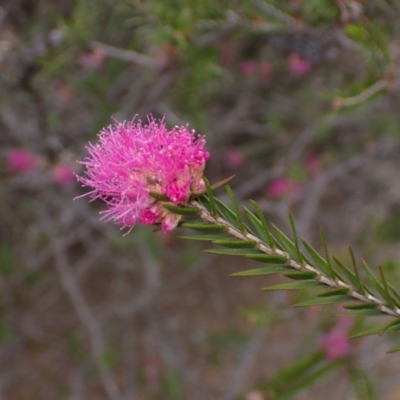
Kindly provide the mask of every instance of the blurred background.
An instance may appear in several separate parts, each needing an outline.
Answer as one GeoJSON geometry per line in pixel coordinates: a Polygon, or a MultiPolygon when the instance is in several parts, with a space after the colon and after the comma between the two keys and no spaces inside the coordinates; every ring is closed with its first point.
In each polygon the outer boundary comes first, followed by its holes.
{"type": "Polygon", "coordinates": [[[287,210],[293,211],[299,233],[320,249],[319,226],[325,228],[331,252],[346,262],[348,245],[375,267],[380,263],[395,286],[399,281],[400,255],[400,81],[400,2],[396,0],[222,0],[218,1],[150,0],[0,0],[0,399],[16,400],[80,399],[84,400],[181,399],[263,400],[270,399],[399,399],[400,354],[386,355],[386,350],[400,341],[395,336],[373,337],[348,342],[350,326],[367,322],[337,318],[337,309],[315,307],[307,309],[291,307],[299,294],[259,290],[280,278],[233,278],[228,275],[240,270],[260,266],[248,261],[203,253],[204,246],[177,238],[184,230],[166,234],[137,226],[126,238],[116,225],[100,223],[98,213],[105,205],[72,198],[85,192],[73,175],[82,171],[76,161],[84,158],[87,141],[95,142],[98,131],[115,119],[130,119],[136,114],[145,122],[147,113],[164,118],[169,126],[186,124],[207,137],[207,148],[212,154],[205,173],[212,183],[234,174],[232,185],[243,206],[250,198],[258,201],[269,220],[288,233],[287,210]]]}

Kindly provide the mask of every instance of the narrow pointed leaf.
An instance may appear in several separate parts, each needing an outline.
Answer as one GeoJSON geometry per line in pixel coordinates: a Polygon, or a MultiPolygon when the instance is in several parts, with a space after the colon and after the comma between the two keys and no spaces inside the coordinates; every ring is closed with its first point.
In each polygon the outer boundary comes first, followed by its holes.
{"type": "Polygon", "coordinates": [[[389,304],[390,300],[390,296],[387,295],[385,290],[382,284],[378,281],[370,270],[368,266],[364,260],[363,265],[363,266],[367,274],[370,281],[374,287],[383,299],[389,304]]]}
{"type": "Polygon", "coordinates": [[[207,253],[208,253],[224,255],[241,255],[246,256],[249,254],[258,252],[258,250],[256,249],[242,248],[217,248],[215,249],[208,249],[203,251],[207,253]]]}
{"type": "Polygon", "coordinates": [[[314,280],[303,280],[305,281],[300,281],[290,282],[274,285],[263,288],[261,289],[266,291],[281,290],[294,290],[310,288],[317,288],[321,287],[321,283],[314,280]]]}
{"type": "Polygon", "coordinates": [[[181,215],[198,215],[199,213],[200,212],[196,209],[187,207],[181,207],[170,204],[165,204],[164,202],[163,207],[166,209],[176,214],[181,215]]]}
{"type": "Polygon", "coordinates": [[[382,266],[379,265],[378,268],[380,273],[383,289],[386,295],[385,298],[388,303],[389,306],[394,307],[394,302],[392,299],[391,294],[390,296],[388,285],[386,281],[382,267],[382,266]]]}
{"type": "Polygon", "coordinates": [[[218,214],[222,217],[226,219],[230,222],[235,226],[237,225],[237,219],[234,212],[224,203],[217,198],[214,198],[216,204],[218,209],[218,214]]]}
{"type": "Polygon", "coordinates": [[[186,240],[208,241],[211,241],[219,239],[225,239],[232,238],[230,237],[232,236],[219,233],[220,234],[215,234],[193,235],[177,236],[180,238],[186,240]]]}
{"type": "Polygon", "coordinates": [[[230,199],[236,218],[237,222],[237,226],[242,232],[246,232],[246,229],[241,216],[240,213],[237,201],[232,190],[229,185],[226,185],[225,187],[230,199]]]}
{"type": "Polygon", "coordinates": [[[270,255],[261,253],[259,254],[251,254],[247,255],[247,257],[253,260],[265,263],[272,263],[285,264],[288,262],[287,258],[279,255],[270,255]]]}
{"type": "Polygon", "coordinates": [[[213,191],[219,188],[220,187],[224,186],[230,182],[235,176],[236,175],[233,175],[229,177],[222,180],[211,185],[211,188],[213,191]]]}
{"type": "Polygon", "coordinates": [[[236,277],[243,276],[256,276],[267,275],[286,271],[291,270],[291,267],[285,265],[277,264],[272,264],[267,267],[265,267],[254,269],[246,270],[238,272],[232,274],[230,275],[236,277]]]}
{"type": "Polygon", "coordinates": [[[318,297],[327,297],[341,295],[346,295],[349,293],[349,289],[345,288],[339,288],[335,289],[329,289],[324,291],[317,294],[315,295],[318,297]]]}
{"type": "Polygon", "coordinates": [[[254,227],[261,238],[264,241],[268,243],[269,239],[265,232],[265,231],[261,222],[248,208],[244,207],[243,208],[247,216],[251,223],[254,227]]]}
{"type": "Polygon", "coordinates": [[[224,239],[218,239],[213,241],[214,244],[232,248],[253,248],[258,244],[254,241],[249,240],[245,241],[245,240],[224,239]]]}
{"type": "Polygon", "coordinates": [[[216,206],[213,193],[212,194],[212,189],[208,180],[206,177],[203,177],[206,187],[208,201],[209,201],[211,215],[216,216],[217,214],[216,206]]]}
{"type": "Polygon", "coordinates": [[[372,302],[368,303],[363,303],[353,304],[343,305],[344,308],[349,310],[353,310],[372,309],[377,309],[379,305],[377,303],[373,303],[372,302]]]}
{"type": "Polygon", "coordinates": [[[357,264],[355,258],[354,253],[351,247],[349,247],[349,251],[352,262],[354,273],[356,277],[358,284],[357,288],[360,289],[362,294],[366,294],[365,293],[367,290],[364,285],[363,285],[359,276],[359,274],[357,264]]]}
{"type": "Polygon", "coordinates": [[[264,215],[262,211],[256,202],[252,200],[250,200],[250,202],[255,210],[257,214],[259,220],[262,226],[263,233],[262,236],[263,238],[268,244],[271,248],[275,248],[275,244],[272,236],[268,228],[264,215]]]}
{"type": "Polygon", "coordinates": [[[161,201],[169,201],[168,195],[167,197],[166,195],[152,192],[149,192],[149,195],[155,199],[161,201]]]}
{"type": "Polygon", "coordinates": [[[340,316],[349,316],[353,317],[362,316],[364,317],[369,316],[387,316],[387,314],[382,312],[378,309],[358,309],[360,310],[354,309],[356,310],[351,310],[344,312],[339,313],[340,316]]]}
{"type": "Polygon", "coordinates": [[[292,216],[290,212],[289,211],[288,216],[289,222],[291,227],[294,244],[296,252],[296,254],[295,252],[298,261],[303,264],[304,260],[303,261],[303,257],[300,251],[298,237],[294,221],[292,216]]]}
{"type": "Polygon", "coordinates": [[[328,249],[325,233],[323,229],[321,227],[320,232],[320,234],[324,250],[325,255],[325,259],[328,272],[330,277],[334,278],[337,276],[336,275],[332,267],[330,260],[328,249]]]}
{"type": "Polygon", "coordinates": [[[313,279],[318,276],[315,272],[311,271],[291,271],[283,274],[286,277],[290,279],[298,280],[302,280],[313,279]]]}
{"type": "Polygon", "coordinates": [[[331,277],[329,269],[326,261],[309,243],[304,239],[302,239],[302,242],[315,264],[321,271],[322,272],[331,277]]]}
{"type": "Polygon", "coordinates": [[[342,262],[335,257],[333,257],[334,260],[337,265],[341,271],[346,277],[349,283],[356,289],[361,293],[364,294],[365,292],[362,282],[360,281],[358,276],[354,275],[342,262]]]}
{"type": "Polygon", "coordinates": [[[210,232],[226,232],[227,228],[226,227],[212,224],[202,223],[186,222],[182,224],[182,226],[187,228],[199,231],[210,232]]]}
{"type": "Polygon", "coordinates": [[[395,319],[397,320],[391,321],[391,322],[387,324],[383,327],[382,328],[379,333],[379,336],[382,336],[383,334],[384,333],[391,328],[393,329],[391,330],[400,330],[400,319],[395,319]]]}
{"type": "Polygon", "coordinates": [[[294,243],[278,228],[274,225],[272,225],[276,235],[277,242],[282,246],[285,251],[289,253],[292,257],[296,257],[296,248],[294,243]]]}
{"type": "Polygon", "coordinates": [[[396,346],[394,347],[393,347],[387,351],[387,354],[390,354],[395,352],[399,352],[400,350],[400,346],[396,346]]]}
{"type": "Polygon", "coordinates": [[[384,331],[382,332],[382,327],[376,326],[372,326],[368,328],[364,328],[357,330],[352,329],[350,335],[350,339],[353,339],[361,337],[373,335],[383,333],[397,331],[400,329],[400,327],[397,323],[396,325],[390,326],[384,331]]]}
{"type": "Polygon", "coordinates": [[[338,295],[336,296],[324,297],[314,298],[295,304],[295,306],[305,306],[318,305],[331,304],[344,302],[353,301],[355,300],[352,297],[344,295],[338,295]]]}

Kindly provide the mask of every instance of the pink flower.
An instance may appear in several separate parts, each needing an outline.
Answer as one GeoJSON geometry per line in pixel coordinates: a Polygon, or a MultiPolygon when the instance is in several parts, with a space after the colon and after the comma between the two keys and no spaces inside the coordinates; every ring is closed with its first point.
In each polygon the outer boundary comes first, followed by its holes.
{"type": "Polygon", "coordinates": [[[71,166],[69,164],[65,163],[58,163],[53,169],[51,173],[51,176],[54,182],[58,183],[58,184],[66,186],[71,184],[74,180],[75,179],[73,170],[71,166]]]}
{"type": "Polygon", "coordinates": [[[225,158],[227,165],[231,168],[237,168],[242,166],[244,162],[244,158],[243,153],[239,150],[234,148],[230,148],[227,153],[225,158]]]}
{"type": "Polygon", "coordinates": [[[274,198],[288,197],[292,199],[297,199],[301,194],[302,189],[299,183],[288,179],[278,178],[279,179],[272,180],[269,185],[267,189],[267,196],[274,198]]]}
{"type": "Polygon", "coordinates": [[[189,200],[192,193],[197,193],[204,188],[203,172],[206,162],[210,155],[204,148],[205,140],[203,136],[197,137],[184,126],[167,130],[164,120],[157,121],[149,115],[147,125],[140,122],[135,123],[135,118],[130,122],[118,122],[102,130],[99,135],[99,141],[96,145],[88,144],[89,157],[79,163],[86,165],[86,176],[77,178],[82,183],[93,188],[88,194],[92,200],[101,199],[106,203],[108,209],[103,212],[103,219],[112,220],[131,230],[137,221],[145,225],[161,224],[162,229],[166,232],[173,230],[178,224],[180,217],[166,210],[159,201],[149,194],[165,195],[174,205],[182,204],[189,200]]]}
{"type": "Polygon", "coordinates": [[[9,172],[14,173],[21,173],[30,171],[35,169],[37,165],[36,164],[36,155],[27,149],[21,148],[15,148],[8,151],[7,157],[7,163],[9,172]]]}
{"type": "Polygon", "coordinates": [[[255,61],[253,60],[244,60],[240,65],[240,73],[244,76],[248,76],[253,75],[256,71],[257,65],[255,61]]]}
{"type": "Polygon", "coordinates": [[[301,59],[297,53],[291,53],[289,57],[289,69],[292,74],[297,77],[301,77],[305,75],[310,71],[311,67],[311,63],[309,60],[301,59]]]}
{"type": "Polygon", "coordinates": [[[350,318],[341,317],[335,327],[325,334],[322,341],[322,345],[326,354],[327,359],[331,361],[348,356],[351,352],[351,345],[349,337],[348,332],[353,322],[350,318]]]}
{"type": "Polygon", "coordinates": [[[305,167],[309,175],[313,176],[318,175],[321,171],[321,160],[320,156],[316,155],[309,155],[305,161],[305,167]]]}

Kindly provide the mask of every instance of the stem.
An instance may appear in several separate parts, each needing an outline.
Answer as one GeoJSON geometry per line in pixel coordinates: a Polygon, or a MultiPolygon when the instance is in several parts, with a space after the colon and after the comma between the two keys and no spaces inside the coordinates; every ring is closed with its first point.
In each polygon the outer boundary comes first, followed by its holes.
{"type": "Polygon", "coordinates": [[[202,205],[196,201],[192,201],[187,205],[198,210],[200,218],[212,224],[225,227],[227,231],[227,233],[238,239],[247,241],[250,240],[256,242],[256,248],[265,254],[282,256],[288,259],[287,265],[298,271],[313,271],[316,275],[315,280],[333,288],[345,288],[349,290],[348,295],[359,301],[367,303],[373,303],[377,304],[380,311],[395,318],[400,318],[400,309],[391,306],[379,299],[369,294],[362,294],[349,284],[338,279],[334,279],[329,277],[314,267],[305,263],[302,263],[294,258],[286,252],[279,249],[272,248],[267,244],[252,234],[251,233],[243,232],[224,219],[218,216],[214,216],[202,205]]]}

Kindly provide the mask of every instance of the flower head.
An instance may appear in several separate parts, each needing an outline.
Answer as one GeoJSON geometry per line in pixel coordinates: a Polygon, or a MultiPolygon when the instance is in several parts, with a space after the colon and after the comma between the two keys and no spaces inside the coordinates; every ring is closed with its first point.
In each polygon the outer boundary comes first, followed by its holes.
{"type": "Polygon", "coordinates": [[[193,193],[204,187],[203,172],[209,153],[204,149],[205,141],[203,136],[196,137],[193,131],[189,131],[186,126],[178,127],[168,130],[163,119],[159,121],[150,116],[147,123],[135,122],[135,118],[130,122],[118,122],[102,130],[97,144],[88,144],[89,157],[79,163],[86,166],[86,176],[77,178],[82,183],[93,188],[88,194],[92,200],[101,198],[107,205],[108,209],[103,212],[103,218],[121,223],[123,227],[133,227],[137,221],[145,225],[160,223],[164,231],[168,232],[175,228],[179,221],[178,217],[163,208],[162,203],[154,198],[151,194],[164,195],[175,205],[185,203],[193,193]]]}
{"type": "Polygon", "coordinates": [[[74,175],[72,167],[67,163],[62,162],[56,165],[51,172],[51,176],[54,182],[55,182],[63,186],[67,186],[71,184],[74,180],[74,175]]]}

